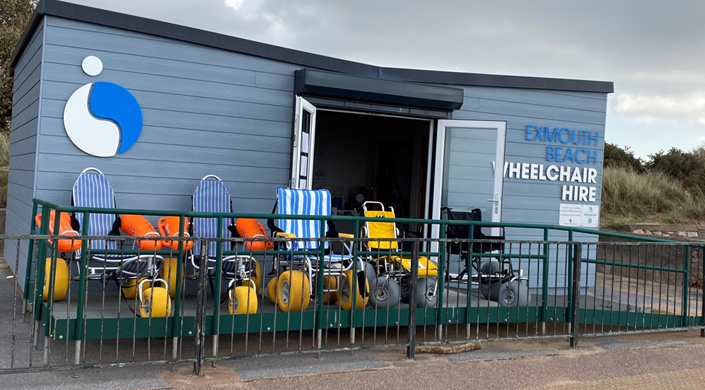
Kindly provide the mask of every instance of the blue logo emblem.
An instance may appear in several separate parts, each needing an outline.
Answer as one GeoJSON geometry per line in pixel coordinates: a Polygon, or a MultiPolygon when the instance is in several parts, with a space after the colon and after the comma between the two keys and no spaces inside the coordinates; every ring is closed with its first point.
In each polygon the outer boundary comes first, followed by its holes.
{"type": "MultiPolygon", "coordinates": [[[[123,153],[135,144],[141,132],[143,121],[141,108],[132,94],[121,86],[113,83],[101,81],[84,85],[75,91],[67,101],[64,112],[64,124],[67,134],[76,147],[88,154],[100,157],[110,157],[123,153]]],[[[102,72],[102,62],[96,57],[90,56],[83,59],[82,66],[85,73],[90,76],[96,76],[102,72]]]]}

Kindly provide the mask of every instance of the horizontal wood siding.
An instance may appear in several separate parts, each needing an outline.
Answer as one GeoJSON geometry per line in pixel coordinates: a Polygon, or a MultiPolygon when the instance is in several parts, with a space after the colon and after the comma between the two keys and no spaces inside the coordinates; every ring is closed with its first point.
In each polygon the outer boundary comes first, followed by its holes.
{"type": "MultiPolygon", "coordinates": [[[[34,196],[36,160],[37,154],[37,135],[39,123],[42,66],[45,26],[42,22],[33,35],[29,44],[22,55],[14,71],[12,118],[10,138],[10,152],[6,219],[5,230],[6,235],[25,235],[29,233],[32,213],[32,200],[34,196]]],[[[6,242],[4,248],[4,255],[10,267],[20,280],[24,279],[28,240],[21,240],[18,252],[17,241],[6,242]],[[19,270],[15,269],[19,262],[19,270]]]]}
{"type": "Polygon", "coordinates": [[[37,196],[61,204],[70,204],[72,186],[78,174],[86,167],[93,166],[104,172],[115,190],[118,208],[190,210],[192,194],[200,179],[209,174],[217,175],[224,181],[232,195],[234,212],[270,212],[276,195],[276,187],[287,185],[290,165],[294,72],[300,67],[216,49],[58,18],[48,17],[40,130],[41,140],[37,165],[37,196]],[[109,81],[123,86],[135,96],[143,111],[144,126],[137,142],[129,151],[111,158],[92,157],[77,149],[66,136],[62,120],[64,106],[69,96],[82,85],[96,81],[109,81]],[[104,71],[96,77],[88,77],[81,71],[80,62],[88,55],[98,56],[104,64],[104,71]]]}
{"type": "MultiPolygon", "coordinates": [[[[606,109],[606,95],[597,93],[577,93],[521,89],[474,87],[464,87],[465,102],[461,109],[453,113],[453,119],[507,121],[507,136],[505,150],[505,161],[517,163],[533,163],[537,164],[597,168],[597,184],[589,184],[597,187],[596,204],[600,204],[606,109]],[[545,142],[526,140],[526,125],[559,127],[600,132],[598,145],[586,146],[585,149],[598,151],[597,164],[557,163],[548,162],[546,158],[546,145],[563,146],[545,142]]],[[[560,203],[574,203],[561,201],[561,185],[581,183],[569,183],[505,178],[502,215],[502,222],[528,223],[558,225],[560,203]]],[[[565,253],[551,253],[549,279],[551,286],[560,286],[564,283],[565,271],[563,267],[565,260],[565,253]]],[[[518,229],[506,229],[507,238],[513,240],[541,240],[544,236],[542,230],[518,229]]],[[[532,267],[532,274],[540,276],[541,262],[527,262],[522,268],[532,267]]],[[[595,235],[575,234],[574,239],[589,242],[598,241],[595,235]]],[[[552,240],[567,240],[567,233],[554,233],[548,238],[552,240]]],[[[530,281],[532,287],[540,286],[541,278],[537,277],[530,281]]],[[[584,268],[585,272],[592,275],[595,271],[593,266],[584,268]]]]}

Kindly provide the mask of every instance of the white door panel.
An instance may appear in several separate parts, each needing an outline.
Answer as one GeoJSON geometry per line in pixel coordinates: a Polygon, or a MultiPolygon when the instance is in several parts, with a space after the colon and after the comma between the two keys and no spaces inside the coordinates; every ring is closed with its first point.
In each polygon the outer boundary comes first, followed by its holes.
{"type": "Polygon", "coordinates": [[[294,135],[292,155],[292,165],[290,183],[290,188],[303,189],[312,189],[313,164],[313,160],[315,140],[316,108],[303,98],[297,96],[296,99],[294,125],[294,135]]]}
{"type": "MultiPolygon", "coordinates": [[[[456,211],[470,211],[477,208],[482,211],[482,220],[501,223],[503,184],[503,169],[505,156],[506,122],[450,120],[439,120],[437,130],[432,215],[434,219],[441,219],[441,207],[450,207],[456,211]]],[[[439,237],[438,226],[433,226],[432,237],[439,237]]],[[[499,229],[492,229],[491,234],[499,234],[499,229]]]]}

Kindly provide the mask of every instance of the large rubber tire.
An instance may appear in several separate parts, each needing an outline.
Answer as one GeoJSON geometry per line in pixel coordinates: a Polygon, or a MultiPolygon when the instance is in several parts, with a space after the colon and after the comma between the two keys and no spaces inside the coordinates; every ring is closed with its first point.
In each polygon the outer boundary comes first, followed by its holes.
{"type": "MultiPolygon", "coordinates": [[[[486,299],[497,300],[499,295],[499,288],[500,283],[496,282],[491,282],[486,278],[480,278],[479,289],[481,293],[486,299]]],[[[501,268],[499,261],[493,259],[483,264],[480,269],[480,273],[483,275],[491,274],[492,275],[500,272],[501,268]]]]}
{"type": "Polygon", "coordinates": [[[157,287],[151,288],[143,288],[142,301],[140,305],[140,317],[145,318],[149,318],[151,314],[152,318],[168,317],[171,310],[171,299],[165,287],[157,287]]]}
{"type": "MultiPolygon", "coordinates": [[[[60,301],[65,297],[68,290],[69,280],[69,272],[67,264],[63,258],[56,258],[56,266],[54,278],[53,297],[53,302],[60,301]]],[[[45,267],[45,279],[42,297],[44,302],[48,301],[51,292],[50,287],[51,269],[52,259],[47,257],[45,267]]]]}
{"type": "Polygon", "coordinates": [[[531,298],[529,290],[527,285],[518,281],[514,281],[501,284],[499,291],[498,302],[500,307],[523,307],[528,306],[531,298]]]}
{"type": "Polygon", "coordinates": [[[310,282],[308,276],[302,271],[289,270],[282,273],[278,279],[277,288],[277,303],[280,309],[284,312],[297,312],[306,310],[310,302],[311,297],[310,282]]]}
{"type": "Polygon", "coordinates": [[[417,307],[424,308],[424,307],[429,308],[435,307],[437,303],[438,290],[436,286],[437,282],[437,277],[418,277],[415,293],[416,293],[416,303],[417,307]]]}
{"type": "MultiPolygon", "coordinates": [[[[137,295],[137,287],[141,281],[145,279],[144,277],[137,280],[136,278],[132,278],[125,280],[121,281],[121,287],[122,293],[126,299],[134,299],[137,295]]],[[[148,281],[142,285],[143,290],[147,289],[151,287],[151,282],[148,281]]]]}
{"type": "Polygon", "coordinates": [[[375,282],[374,287],[371,287],[370,298],[370,303],[373,308],[383,309],[396,307],[399,303],[400,299],[400,288],[398,284],[394,279],[383,276],[379,276],[375,282]]]}
{"type": "Polygon", "coordinates": [[[270,300],[273,304],[276,304],[276,292],[277,278],[271,278],[267,285],[267,295],[270,300]]]}
{"type": "Polygon", "coordinates": [[[409,303],[410,291],[410,277],[408,276],[403,276],[400,280],[400,291],[401,301],[405,303],[409,303]]]}
{"type": "Polygon", "coordinates": [[[377,274],[373,265],[365,261],[364,264],[364,270],[368,283],[370,287],[370,291],[372,291],[373,287],[373,286],[376,282],[377,278],[377,274]]]}
{"type": "MultiPolygon", "coordinates": [[[[337,289],[337,276],[323,276],[323,285],[324,289],[337,289]]],[[[322,303],[327,304],[332,304],[338,301],[338,292],[327,292],[323,294],[322,303]]]]}
{"type": "Polygon", "coordinates": [[[353,290],[356,295],[355,304],[355,309],[361,309],[365,307],[369,300],[369,294],[370,288],[369,283],[365,277],[365,283],[366,293],[364,299],[359,287],[357,277],[354,275],[352,270],[348,270],[344,272],[341,284],[340,297],[339,296],[341,309],[346,310],[351,310],[353,305],[353,290]]]}
{"type": "MultiPolygon", "coordinates": [[[[163,265],[160,270],[160,277],[166,281],[169,287],[169,294],[171,298],[176,298],[177,282],[176,283],[177,277],[178,258],[166,258],[163,265]]],[[[181,290],[183,291],[185,277],[184,276],[184,270],[182,266],[181,290]]]]}
{"type": "Polygon", "coordinates": [[[231,315],[242,314],[253,314],[257,312],[258,305],[257,294],[253,287],[251,285],[247,286],[240,286],[236,287],[229,292],[228,310],[231,315]]]}

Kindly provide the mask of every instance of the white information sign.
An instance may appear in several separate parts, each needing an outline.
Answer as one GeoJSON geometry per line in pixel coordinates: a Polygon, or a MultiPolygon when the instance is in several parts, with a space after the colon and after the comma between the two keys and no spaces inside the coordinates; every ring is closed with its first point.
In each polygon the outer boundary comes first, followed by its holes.
{"type": "Polygon", "coordinates": [[[559,225],[565,226],[584,227],[598,227],[599,213],[599,206],[593,205],[560,204],[559,225]]]}

